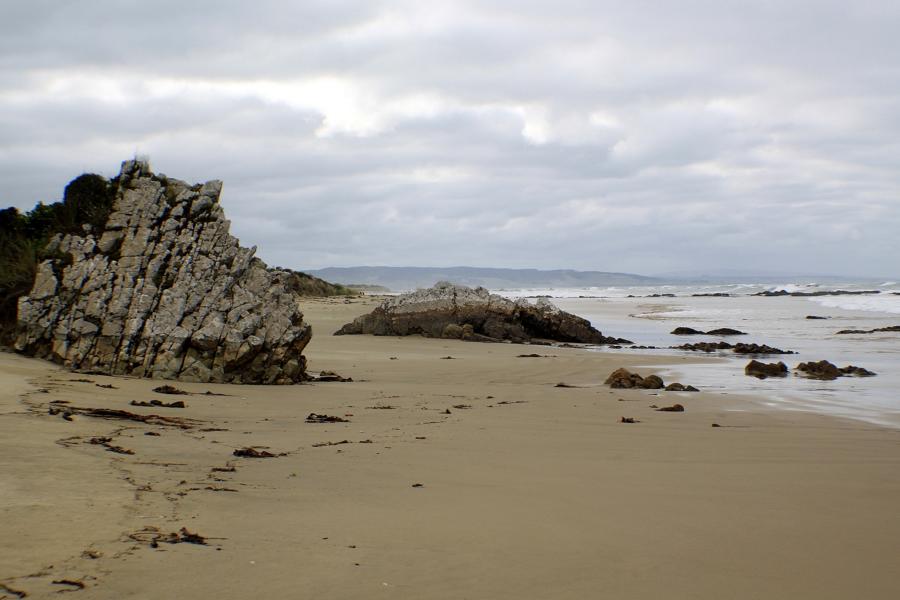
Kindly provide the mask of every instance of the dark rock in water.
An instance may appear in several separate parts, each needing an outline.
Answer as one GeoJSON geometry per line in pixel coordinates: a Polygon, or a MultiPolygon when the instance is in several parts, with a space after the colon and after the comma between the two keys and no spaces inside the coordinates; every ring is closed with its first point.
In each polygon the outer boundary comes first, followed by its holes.
{"type": "Polygon", "coordinates": [[[698,293],[692,294],[692,297],[730,297],[731,295],[729,293],[719,292],[717,293],[698,293]]]}
{"type": "Polygon", "coordinates": [[[745,367],[745,374],[749,376],[753,376],[761,379],[765,379],[769,377],[786,377],[788,374],[788,369],[784,362],[772,363],[763,363],[752,359],[745,367]]]}
{"type": "Polygon", "coordinates": [[[738,354],[795,354],[790,350],[783,350],[762,344],[750,344],[740,343],[732,345],[727,342],[698,342],[694,344],[683,344],[671,347],[676,350],[690,350],[696,352],[714,352],[717,350],[731,350],[738,354]]]}
{"type": "Polygon", "coordinates": [[[732,335],[746,335],[746,333],[732,328],[720,328],[712,330],[706,332],[707,335],[727,336],[732,335]]]}
{"type": "Polygon", "coordinates": [[[822,360],[815,362],[807,362],[801,363],[795,368],[799,375],[812,379],[825,380],[830,381],[842,376],[871,377],[877,374],[864,368],[851,365],[840,368],[826,360],[822,360]]]}
{"type": "Polygon", "coordinates": [[[754,296],[775,297],[783,296],[802,297],[837,296],[852,295],[875,295],[881,292],[878,290],[819,290],[810,292],[798,291],[789,292],[785,289],[773,291],[769,290],[753,294],[754,296]]]}
{"type": "Polygon", "coordinates": [[[665,387],[666,391],[691,392],[696,392],[700,390],[690,385],[686,386],[678,382],[673,382],[665,387]]]}
{"type": "Polygon", "coordinates": [[[866,334],[886,332],[900,332],[900,326],[889,326],[887,327],[879,328],[868,330],[842,330],[837,332],[838,335],[845,334],[866,334]]]}
{"type": "Polygon", "coordinates": [[[830,319],[830,317],[825,316],[807,315],[805,318],[809,320],[823,320],[830,319]]]}
{"type": "Polygon", "coordinates": [[[632,373],[624,368],[619,368],[609,375],[604,383],[613,388],[622,389],[638,388],[645,389],[663,389],[665,385],[662,379],[655,375],[650,375],[645,378],[636,373],[632,373]]]}
{"type": "Polygon", "coordinates": [[[838,367],[826,360],[805,362],[803,362],[797,365],[796,369],[799,375],[809,378],[823,380],[834,380],[841,376],[841,372],[838,367]]]}
{"type": "Polygon", "coordinates": [[[655,375],[650,375],[642,379],[638,387],[645,389],[663,389],[665,385],[663,381],[659,376],[655,375]]]}
{"type": "Polygon", "coordinates": [[[739,335],[746,335],[746,333],[732,328],[720,328],[708,331],[705,332],[688,327],[678,327],[670,333],[674,335],[712,335],[716,336],[739,335]]]}
{"type": "Polygon", "coordinates": [[[724,341],[718,342],[701,342],[690,344],[684,344],[677,346],[672,346],[673,349],[678,349],[692,351],[700,351],[708,353],[719,350],[726,350],[733,349],[734,346],[724,341]]]}
{"type": "Polygon", "coordinates": [[[688,327],[678,327],[671,332],[672,335],[704,335],[705,332],[688,327]]]}
{"type": "Polygon", "coordinates": [[[788,351],[766,345],[761,345],[753,343],[739,343],[734,346],[733,351],[738,354],[795,354],[795,351],[788,351]]]}
{"type": "Polygon", "coordinates": [[[103,226],[86,225],[81,231],[53,236],[42,253],[55,257],[40,263],[30,294],[19,299],[16,349],[22,353],[55,361],[71,368],[109,374],[204,382],[261,383],[289,383],[306,380],[303,351],[312,334],[298,307],[298,276],[293,272],[269,268],[229,233],[229,225],[218,201],[223,183],[216,181],[193,185],[152,173],[145,161],[125,161],[117,178],[111,212],[103,226]]]}
{"type": "Polygon", "coordinates": [[[645,296],[648,298],[672,298],[676,297],[675,294],[671,293],[656,293],[645,296]]]}
{"type": "Polygon", "coordinates": [[[483,288],[473,288],[442,282],[430,288],[386,299],[379,307],[343,326],[335,335],[364,334],[405,336],[418,334],[428,337],[476,341],[529,343],[532,339],[596,344],[631,343],[626,340],[606,337],[585,319],[560,310],[544,298],[540,298],[533,304],[525,300],[513,301],[491,293],[483,288]]]}
{"type": "Polygon", "coordinates": [[[636,387],[644,378],[636,373],[632,373],[623,368],[619,368],[609,375],[604,383],[611,386],[612,388],[627,389],[636,387]]]}
{"type": "Polygon", "coordinates": [[[868,377],[875,376],[876,373],[864,368],[851,365],[840,369],[842,374],[842,375],[846,375],[860,377],[868,377]]]}
{"type": "Polygon", "coordinates": [[[684,406],[680,404],[673,404],[675,405],[665,407],[661,407],[656,409],[657,411],[668,412],[684,412],[685,410],[684,406]]]}

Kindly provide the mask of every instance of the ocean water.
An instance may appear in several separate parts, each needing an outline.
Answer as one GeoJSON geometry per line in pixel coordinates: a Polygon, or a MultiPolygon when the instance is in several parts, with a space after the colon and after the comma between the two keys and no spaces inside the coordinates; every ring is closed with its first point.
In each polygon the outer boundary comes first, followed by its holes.
{"type": "Polygon", "coordinates": [[[900,332],[840,335],[835,332],[846,329],[868,330],[900,324],[900,283],[886,282],[831,285],[810,283],[778,284],[769,283],[721,285],[500,290],[491,290],[511,298],[547,296],[562,309],[586,318],[605,334],[632,340],[635,344],[657,346],[662,350],[596,348],[598,352],[650,353],[674,356],[715,356],[724,361],[708,364],[686,364],[678,359],[663,370],[664,379],[682,381],[708,391],[753,395],[770,407],[825,413],[900,428],[900,332]],[[677,344],[718,340],[760,343],[796,352],[792,354],[756,357],[764,362],[784,361],[791,369],[801,362],[826,359],[840,367],[852,364],[878,373],[870,378],[842,377],[828,383],[794,376],[761,380],[745,375],[743,369],[751,357],[724,351],[709,354],[667,349],[677,344]],[[752,295],[764,291],[810,292],[834,290],[876,290],[877,294],[803,297],[785,296],[768,297],[752,295]],[[700,335],[678,336],[669,333],[679,325],[703,331],[727,326],[744,331],[749,335],[721,337],[700,335]],[[696,294],[728,293],[729,297],[696,296],[696,294]],[[806,319],[809,314],[824,319],[806,319]]]}

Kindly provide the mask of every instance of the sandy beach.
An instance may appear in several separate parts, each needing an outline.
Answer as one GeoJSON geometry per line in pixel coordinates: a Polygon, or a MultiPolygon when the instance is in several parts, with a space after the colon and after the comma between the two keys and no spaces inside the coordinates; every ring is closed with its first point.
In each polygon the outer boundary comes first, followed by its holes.
{"type": "Polygon", "coordinates": [[[635,366],[644,375],[673,358],[590,352],[575,348],[473,343],[415,337],[331,336],[332,332],[377,303],[374,298],[306,300],[302,309],[315,334],[306,351],[310,372],[333,371],[354,380],[286,386],[245,386],[174,383],[191,395],[164,395],[151,391],[166,381],[74,374],[42,361],[0,352],[0,598],[47,598],[68,590],[77,598],[555,598],[900,598],[897,557],[900,552],[900,431],[859,422],[799,412],[773,411],[756,399],[717,394],[612,390],[601,383],[614,368],[635,366]],[[99,418],[82,413],[87,407],[166,417],[147,421],[99,418]],[[232,452],[246,447],[274,455],[266,458],[236,457],[232,452]],[[185,401],[185,408],[131,406],[152,401],[185,401]],[[340,417],[348,422],[307,423],[309,413],[340,417]],[[650,405],[684,404],[684,413],[656,412],[650,405]]]}

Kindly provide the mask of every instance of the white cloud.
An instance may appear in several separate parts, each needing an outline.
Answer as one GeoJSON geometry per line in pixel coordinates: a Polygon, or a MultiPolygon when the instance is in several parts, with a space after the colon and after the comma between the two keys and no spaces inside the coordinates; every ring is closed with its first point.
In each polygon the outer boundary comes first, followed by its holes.
{"type": "Polygon", "coordinates": [[[896,275],[900,243],[900,180],[895,157],[900,154],[900,7],[889,0],[849,4],[828,0],[775,3],[699,0],[686,3],[587,1],[372,2],[368,1],[275,2],[153,3],[166,20],[151,19],[137,6],[101,1],[77,6],[37,0],[11,6],[0,23],[0,200],[22,207],[58,198],[66,182],[85,170],[113,175],[119,161],[136,152],[149,153],[156,168],[180,179],[224,179],[223,203],[238,235],[271,262],[293,267],[364,264],[470,264],[654,271],[768,265],[778,271],[786,259],[795,270],[896,275]]]}

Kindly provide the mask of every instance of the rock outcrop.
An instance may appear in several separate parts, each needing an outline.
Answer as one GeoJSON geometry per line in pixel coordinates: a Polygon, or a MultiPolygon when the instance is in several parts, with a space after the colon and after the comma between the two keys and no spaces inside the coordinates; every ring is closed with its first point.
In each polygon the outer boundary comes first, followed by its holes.
{"type": "Polygon", "coordinates": [[[733,351],[738,354],[795,354],[794,351],[780,349],[763,344],[762,345],[754,343],[739,343],[734,346],[733,351]]]}
{"type": "Polygon", "coordinates": [[[698,389],[691,385],[685,385],[679,382],[674,382],[669,384],[665,386],[665,391],[693,392],[698,392],[698,389]]]}
{"type": "Polygon", "coordinates": [[[718,342],[702,342],[673,346],[670,348],[691,351],[700,351],[708,353],[719,350],[731,350],[737,354],[751,354],[755,355],[770,354],[795,354],[795,351],[784,350],[766,345],[762,345],[754,343],[738,343],[734,345],[723,341],[718,342]]]}
{"type": "Polygon", "coordinates": [[[788,374],[788,369],[784,362],[772,363],[765,363],[755,360],[751,360],[745,367],[745,375],[752,376],[761,379],[765,379],[769,377],[786,377],[788,374]]]}
{"type": "Polygon", "coordinates": [[[690,344],[683,344],[670,347],[673,349],[677,349],[691,351],[700,351],[708,353],[720,350],[730,350],[734,348],[734,346],[727,342],[721,341],[719,342],[701,342],[690,344]]]}
{"type": "Polygon", "coordinates": [[[676,335],[707,335],[718,336],[741,335],[746,335],[746,333],[732,328],[719,328],[707,331],[703,331],[688,327],[678,327],[672,331],[671,334],[676,335]]]}
{"type": "Polygon", "coordinates": [[[753,296],[776,297],[784,296],[801,297],[838,296],[855,295],[876,295],[882,292],[878,290],[827,290],[805,291],[789,291],[782,289],[780,290],[768,290],[752,294],[753,296]]]}
{"type": "Polygon", "coordinates": [[[19,299],[16,350],[29,355],[47,358],[77,370],[199,382],[290,383],[306,379],[303,351],[311,336],[311,328],[305,324],[297,303],[297,273],[269,268],[229,234],[229,224],[218,201],[222,185],[218,180],[195,185],[151,173],[148,164],[133,160],[123,163],[111,212],[103,227],[85,226],[83,234],[56,235],[44,252],[60,258],[41,262],[30,294],[19,299]]]}
{"type": "Polygon", "coordinates": [[[359,317],[341,328],[335,335],[364,334],[405,336],[419,334],[427,337],[481,341],[509,341],[519,343],[546,340],[595,344],[630,343],[629,341],[604,336],[585,319],[560,310],[544,298],[540,298],[533,304],[525,300],[513,301],[495,294],[491,294],[484,288],[473,288],[442,282],[430,288],[389,298],[370,313],[359,317]]]}
{"type": "Polygon", "coordinates": [[[675,382],[665,385],[664,381],[658,375],[651,375],[644,377],[636,373],[633,373],[624,368],[619,368],[612,372],[603,383],[615,389],[649,389],[682,392],[698,392],[699,390],[693,386],[675,382]]]}
{"type": "Polygon", "coordinates": [[[812,379],[829,381],[844,376],[869,377],[876,375],[875,373],[864,368],[851,365],[840,368],[826,360],[816,361],[802,362],[796,366],[796,371],[798,375],[812,379]]]}
{"type": "Polygon", "coordinates": [[[702,335],[706,333],[703,331],[688,327],[677,327],[670,333],[673,335],[702,335]]]}
{"type": "Polygon", "coordinates": [[[623,368],[619,368],[612,372],[603,383],[615,389],[630,389],[634,388],[647,389],[663,389],[665,385],[662,379],[656,375],[650,375],[645,378],[637,373],[633,373],[623,368]]]}
{"type": "Polygon", "coordinates": [[[851,334],[867,334],[887,332],[900,332],[900,326],[890,326],[886,327],[878,328],[867,330],[850,329],[842,330],[837,332],[838,335],[851,334]]]}

